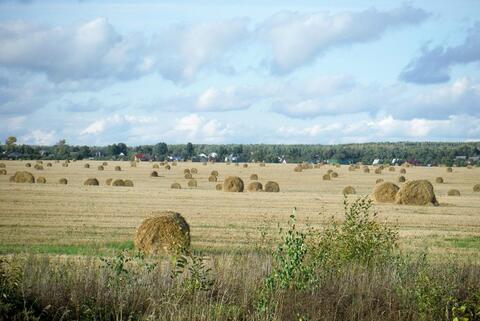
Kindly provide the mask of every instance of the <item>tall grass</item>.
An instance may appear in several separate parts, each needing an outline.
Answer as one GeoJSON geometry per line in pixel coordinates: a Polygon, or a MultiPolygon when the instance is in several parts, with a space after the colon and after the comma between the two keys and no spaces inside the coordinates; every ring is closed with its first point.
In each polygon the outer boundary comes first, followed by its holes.
{"type": "Polygon", "coordinates": [[[204,257],[198,253],[187,253],[169,260],[125,252],[109,258],[64,258],[35,255],[3,257],[0,262],[0,320],[419,320],[480,320],[480,265],[463,261],[430,262],[426,254],[414,257],[399,253],[396,247],[397,231],[378,223],[369,201],[360,199],[352,204],[345,204],[346,217],[343,222],[332,222],[325,230],[318,230],[314,228],[300,229],[295,225],[295,214],[281,233],[280,240],[269,254],[264,252],[204,257]]]}

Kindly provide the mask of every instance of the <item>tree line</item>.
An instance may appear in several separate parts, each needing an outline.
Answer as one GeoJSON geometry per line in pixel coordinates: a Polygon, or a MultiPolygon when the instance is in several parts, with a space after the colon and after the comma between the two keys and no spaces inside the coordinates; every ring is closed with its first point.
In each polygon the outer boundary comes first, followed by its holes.
{"type": "Polygon", "coordinates": [[[16,138],[12,136],[6,139],[4,145],[0,145],[0,154],[2,159],[12,158],[19,159],[112,159],[133,159],[134,154],[141,153],[148,155],[151,159],[161,161],[173,156],[186,160],[194,159],[201,153],[208,155],[212,153],[217,153],[217,161],[223,161],[228,155],[235,155],[240,162],[264,161],[271,163],[281,162],[284,158],[288,163],[309,162],[323,162],[327,161],[345,163],[343,164],[361,162],[365,164],[372,163],[374,159],[380,159],[382,163],[389,163],[394,159],[416,162],[425,165],[430,164],[434,165],[438,164],[451,165],[455,163],[463,165],[469,162],[468,158],[480,155],[480,142],[387,142],[352,144],[330,145],[313,144],[307,145],[301,144],[291,145],[275,144],[194,144],[190,143],[169,145],[163,142],[151,145],[128,146],[123,143],[113,144],[105,146],[83,146],[69,145],[64,139],[52,146],[44,146],[16,144],[16,138]],[[457,156],[466,156],[466,159],[456,159],[457,156]]]}

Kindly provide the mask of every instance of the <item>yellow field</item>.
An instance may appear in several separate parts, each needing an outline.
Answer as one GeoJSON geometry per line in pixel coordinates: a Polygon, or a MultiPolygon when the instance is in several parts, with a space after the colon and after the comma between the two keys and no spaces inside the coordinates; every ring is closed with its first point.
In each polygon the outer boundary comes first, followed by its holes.
{"type": "MultiPolygon", "coordinates": [[[[93,246],[110,242],[123,242],[132,240],[135,229],[145,217],[155,210],[174,210],[182,213],[191,226],[192,241],[195,248],[218,250],[233,249],[252,244],[252,240],[259,238],[261,228],[267,226],[274,233],[277,222],[285,223],[295,207],[299,222],[308,222],[314,226],[324,224],[333,214],[341,218],[343,206],[342,189],[348,185],[355,187],[358,195],[350,195],[350,199],[371,193],[377,178],[397,182],[400,166],[393,173],[385,169],[382,174],[365,173],[361,170],[349,171],[347,166],[337,168],[326,166],[297,173],[293,171],[295,165],[267,164],[265,168],[253,163],[247,168],[222,163],[203,165],[199,163],[179,163],[169,171],[162,168],[158,170],[160,178],[150,177],[152,163],[144,162],[138,163],[136,168],[131,167],[129,162],[109,162],[104,171],[98,171],[96,167],[103,162],[89,161],[90,169],[83,168],[86,161],[71,162],[67,168],[55,162],[51,168],[45,166],[41,171],[25,167],[25,161],[4,161],[8,174],[0,177],[0,243],[4,249],[42,245],[80,245],[93,246]],[[281,193],[227,193],[215,190],[216,183],[207,182],[212,169],[219,172],[219,183],[228,175],[239,175],[247,186],[250,174],[256,173],[263,184],[270,180],[279,182],[281,193]],[[20,170],[28,170],[36,176],[45,176],[47,184],[21,184],[9,182],[9,176],[20,170]],[[198,174],[194,175],[198,182],[198,189],[188,189],[182,170],[192,167],[198,168],[198,174]],[[105,184],[107,178],[131,179],[136,187],[112,187],[105,184]],[[322,176],[330,167],[339,173],[339,177],[330,181],[323,181],[322,176]],[[84,186],[83,181],[90,177],[98,178],[101,186],[84,186]],[[182,190],[173,190],[169,187],[175,181],[182,185],[182,190]],[[68,178],[68,185],[61,185],[56,182],[63,177],[68,178]],[[115,165],[121,165],[122,171],[114,171],[115,165]]],[[[432,252],[453,252],[478,255],[480,242],[480,193],[473,192],[473,185],[480,183],[480,168],[454,168],[453,173],[447,173],[445,168],[409,167],[405,175],[407,179],[428,179],[433,183],[440,207],[407,206],[376,204],[380,219],[398,225],[404,249],[422,249],[427,245],[432,252]],[[460,190],[461,197],[447,196],[447,191],[453,188],[460,190]],[[445,184],[435,184],[436,176],[443,176],[445,184]]]]}

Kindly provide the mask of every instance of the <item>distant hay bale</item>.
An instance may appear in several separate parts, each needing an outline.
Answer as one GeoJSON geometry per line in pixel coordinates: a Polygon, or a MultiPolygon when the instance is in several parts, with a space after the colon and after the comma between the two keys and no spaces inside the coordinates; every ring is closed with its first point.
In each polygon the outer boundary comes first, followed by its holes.
{"type": "Polygon", "coordinates": [[[339,176],[337,172],[333,172],[329,175],[333,178],[338,178],[338,176],[339,176]]]}
{"type": "Polygon", "coordinates": [[[125,180],[124,181],[124,185],[127,187],[134,187],[134,185],[133,181],[127,179],[125,180]]]}
{"type": "Polygon", "coordinates": [[[427,180],[412,180],[402,185],[395,198],[395,204],[414,205],[433,205],[437,206],[439,205],[435,195],[433,185],[427,180]]]}
{"type": "Polygon", "coordinates": [[[29,168],[32,167],[31,163],[27,163],[26,162],[25,167],[29,168]]]}
{"type": "Polygon", "coordinates": [[[455,189],[450,189],[448,192],[448,196],[459,196],[461,195],[459,190],[455,189]]]}
{"type": "Polygon", "coordinates": [[[329,175],[334,171],[332,169],[328,169],[327,171],[327,175],[328,173],[329,175]]]}
{"type": "Polygon", "coordinates": [[[155,169],[159,169],[159,165],[157,164],[153,164],[152,168],[155,169]]]}
{"type": "Polygon", "coordinates": [[[400,171],[401,174],[406,174],[406,169],[404,168],[403,167],[400,171]]]}
{"type": "Polygon", "coordinates": [[[444,183],[444,179],[441,177],[436,177],[435,182],[440,184],[444,183]]]}
{"type": "Polygon", "coordinates": [[[451,167],[447,167],[446,171],[450,173],[453,172],[453,168],[451,167]]]}
{"type": "Polygon", "coordinates": [[[250,180],[258,180],[258,175],[256,174],[251,174],[250,176],[250,180]]]}
{"type": "Polygon", "coordinates": [[[398,182],[402,183],[406,181],[406,180],[405,176],[402,175],[398,177],[398,182]]]}
{"type": "Polygon", "coordinates": [[[88,168],[86,169],[90,168],[90,164],[86,163],[85,165],[84,163],[84,168],[88,168]]]}
{"type": "Polygon", "coordinates": [[[261,167],[265,167],[266,166],[265,162],[260,162],[262,163],[259,163],[260,168],[261,167]]]}
{"type": "Polygon", "coordinates": [[[379,165],[379,167],[377,167],[381,170],[384,170],[385,166],[384,168],[384,165],[379,165]]]}
{"type": "Polygon", "coordinates": [[[65,178],[60,178],[58,182],[59,184],[66,185],[68,184],[68,180],[65,178]]]}
{"type": "Polygon", "coordinates": [[[115,166],[114,169],[116,171],[121,171],[122,170],[120,166],[115,166]]]}
{"type": "Polygon", "coordinates": [[[111,184],[111,186],[125,186],[125,181],[122,179],[118,179],[114,180],[111,184]]]}
{"type": "Polygon", "coordinates": [[[239,166],[239,163],[235,163],[235,166],[239,166]]]}
{"type": "Polygon", "coordinates": [[[366,173],[370,173],[370,169],[368,167],[364,167],[366,168],[363,168],[363,172],[366,173]]]}
{"type": "Polygon", "coordinates": [[[0,168],[6,168],[6,165],[4,163],[0,163],[0,168]]]}
{"type": "Polygon", "coordinates": [[[39,164],[35,164],[34,167],[34,169],[39,170],[44,170],[44,167],[43,166],[39,164]]]}
{"type": "Polygon", "coordinates": [[[219,183],[217,185],[216,183],[216,187],[215,185],[216,190],[221,191],[223,188],[223,184],[219,183]]]}
{"type": "Polygon", "coordinates": [[[203,162],[202,165],[205,166],[207,165],[207,162],[203,162]]]}
{"type": "Polygon", "coordinates": [[[243,192],[244,188],[244,184],[242,179],[240,177],[234,176],[229,176],[224,180],[223,185],[223,191],[226,192],[243,192]]]}
{"type": "Polygon", "coordinates": [[[177,161],[173,161],[175,162],[172,162],[172,166],[177,166],[177,161]]]}
{"type": "Polygon", "coordinates": [[[356,170],[355,166],[351,165],[348,167],[349,172],[350,171],[355,171],[356,170]]]}
{"type": "Polygon", "coordinates": [[[263,189],[263,187],[261,183],[259,182],[251,182],[247,187],[247,191],[252,192],[262,191],[263,189]]]}
{"type": "Polygon", "coordinates": [[[104,166],[101,165],[96,168],[100,171],[103,171],[104,170],[104,166]]]}
{"type": "Polygon", "coordinates": [[[480,192],[480,184],[477,184],[473,186],[473,191],[476,192],[480,192]]]}
{"type": "Polygon", "coordinates": [[[210,175],[213,176],[214,176],[218,177],[219,173],[217,172],[219,171],[213,170],[210,175]]]}
{"type": "Polygon", "coordinates": [[[166,165],[163,167],[167,170],[171,170],[171,166],[167,164],[168,165],[166,165]]]}
{"type": "Polygon", "coordinates": [[[330,174],[326,173],[328,174],[324,174],[322,177],[323,180],[331,180],[330,174]]]}
{"type": "Polygon", "coordinates": [[[391,166],[388,168],[389,171],[394,172],[395,171],[395,167],[391,166]]]}
{"type": "Polygon", "coordinates": [[[316,169],[321,168],[322,164],[318,163],[314,165],[315,170],[316,169]]]}
{"type": "Polygon", "coordinates": [[[356,194],[356,189],[351,186],[347,186],[343,189],[342,193],[345,195],[356,194]]]}
{"type": "Polygon", "coordinates": [[[193,177],[191,173],[189,172],[184,175],[185,179],[192,179],[193,177]]]}
{"type": "Polygon", "coordinates": [[[303,167],[301,165],[297,165],[294,169],[294,172],[302,172],[303,171],[303,167]]]}
{"type": "Polygon", "coordinates": [[[109,164],[107,162],[103,162],[102,164],[103,166],[107,166],[109,164]]]}
{"type": "Polygon", "coordinates": [[[264,190],[266,192],[278,192],[280,191],[279,184],[276,182],[272,181],[268,181],[265,185],[264,190]]]}
{"type": "Polygon", "coordinates": [[[10,182],[15,182],[15,176],[10,176],[9,181],[10,182]]]}
{"type": "Polygon", "coordinates": [[[137,167],[137,163],[135,161],[131,161],[130,164],[131,167],[137,167]]]}
{"type": "Polygon", "coordinates": [[[198,174],[198,172],[197,168],[191,168],[190,171],[191,174],[198,174]]]}
{"type": "Polygon", "coordinates": [[[7,175],[7,173],[6,169],[2,169],[4,168],[0,169],[0,175],[7,175]]]}
{"type": "Polygon", "coordinates": [[[95,178],[88,178],[88,179],[84,181],[84,185],[97,186],[99,185],[99,181],[95,178]]]}
{"type": "Polygon", "coordinates": [[[243,164],[243,168],[248,168],[248,164],[244,163],[246,164],[243,164]]]}
{"type": "Polygon", "coordinates": [[[51,167],[54,165],[50,162],[46,164],[47,167],[51,167]]]}
{"type": "Polygon", "coordinates": [[[217,177],[218,176],[210,175],[208,179],[209,182],[217,182],[217,177]]]}
{"type": "Polygon", "coordinates": [[[181,185],[178,183],[172,183],[170,187],[172,188],[170,189],[181,189],[181,185]]]}
{"type": "Polygon", "coordinates": [[[187,184],[188,186],[189,187],[196,188],[198,185],[196,180],[194,179],[190,179],[187,184]]]}
{"type": "Polygon", "coordinates": [[[379,178],[376,180],[376,184],[378,184],[383,182],[385,181],[381,178],[379,178]]]}
{"type": "Polygon", "coordinates": [[[184,174],[190,174],[190,172],[191,174],[190,169],[186,168],[185,170],[184,168],[184,174]]]}
{"type": "Polygon", "coordinates": [[[382,182],[384,183],[377,184],[374,188],[373,192],[372,193],[373,198],[376,202],[383,203],[393,203],[395,200],[396,195],[399,190],[398,186],[392,183],[388,182],[382,182]]]}
{"type": "Polygon", "coordinates": [[[190,228],[188,224],[181,214],[171,211],[164,211],[160,212],[153,212],[151,217],[145,219],[137,229],[134,240],[134,244],[137,249],[146,254],[154,255],[163,253],[174,254],[179,253],[183,250],[189,248],[190,244],[190,228]]]}
{"type": "Polygon", "coordinates": [[[55,163],[60,163],[60,160],[55,160],[55,163]]]}
{"type": "Polygon", "coordinates": [[[67,167],[70,165],[68,163],[64,163],[63,162],[62,167],[67,167]]]}
{"type": "Polygon", "coordinates": [[[113,179],[112,178],[108,178],[107,180],[106,178],[106,184],[107,186],[111,186],[113,179]]]}
{"type": "Polygon", "coordinates": [[[152,171],[150,175],[152,177],[158,177],[158,172],[156,171],[152,171]]]}
{"type": "Polygon", "coordinates": [[[162,168],[165,164],[165,162],[161,162],[160,161],[159,166],[162,166],[162,168]]]}
{"type": "Polygon", "coordinates": [[[41,160],[36,160],[36,163],[39,164],[43,164],[43,161],[41,160]]]}
{"type": "Polygon", "coordinates": [[[39,176],[38,178],[37,176],[36,183],[41,184],[45,184],[46,182],[46,178],[42,176],[39,176]]]}
{"type": "Polygon", "coordinates": [[[467,165],[467,167],[466,165],[467,169],[471,169],[474,167],[471,165],[467,165]]]}
{"type": "Polygon", "coordinates": [[[379,168],[376,168],[374,172],[376,174],[382,174],[382,170],[379,166],[379,168]]]}
{"type": "Polygon", "coordinates": [[[24,171],[19,171],[14,174],[14,179],[13,181],[17,183],[35,183],[35,178],[30,172],[24,171]]]}

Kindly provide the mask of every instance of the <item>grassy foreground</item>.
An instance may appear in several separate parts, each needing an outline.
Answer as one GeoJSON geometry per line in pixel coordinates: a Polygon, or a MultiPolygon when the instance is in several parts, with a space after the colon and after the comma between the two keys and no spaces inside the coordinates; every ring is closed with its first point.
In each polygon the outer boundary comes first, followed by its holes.
{"type": "Polygon", "coordinates": [[[56,257],[40,255],[13,255],[2,258],[0,262],[0,320],[424,320],[480,320],[480,264],[466,260],[445,259],[432,261],[427,254],[409,256],[398,251],[398,233],[396,229],[379,223],[368,199],[360,199],[350,204],[345,203],[345,219],[341,222],[333,220],[321,231],[311,227],[297,229],[294,213],[287,225],[282,228],[277,243],[273,247],[259,243],[257,252],[205,256],[185,251],[171,257],[145,257],[132,251],[123,251],[112,257],[56,257]]]}

